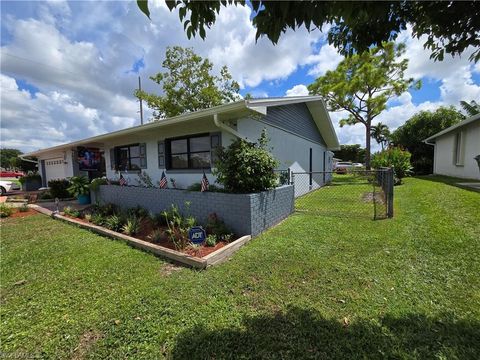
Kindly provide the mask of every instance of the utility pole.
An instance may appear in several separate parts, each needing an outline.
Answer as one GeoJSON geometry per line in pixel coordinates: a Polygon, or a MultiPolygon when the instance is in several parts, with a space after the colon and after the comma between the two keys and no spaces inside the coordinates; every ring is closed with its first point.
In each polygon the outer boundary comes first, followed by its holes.
{"type": "MultiPolygon", "coordinates": [[[[140,110],[140,117],[141,125],[143,125],[143,102],[141,98],[139,98],[140,110]]],[[[139,91],[141,91],[142,90],[141,85],[141,78],[140,76],[138,77],[139,91]]]]}

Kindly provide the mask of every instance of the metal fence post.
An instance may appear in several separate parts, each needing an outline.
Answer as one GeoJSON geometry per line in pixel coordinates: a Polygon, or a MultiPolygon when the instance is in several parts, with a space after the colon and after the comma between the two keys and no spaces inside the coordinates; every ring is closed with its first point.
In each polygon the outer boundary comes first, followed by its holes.
{"type": "Polygon", "coordinates": [[[390,219],[391,218],[393,217],[394,207],[393,200],[394,202],[394,173],[393,168],[390,168],[387,173],[388,182],[388,191],[387,196],[388,200],[387,204],[388,206],[387,211],[387,215],[390,219]]]}

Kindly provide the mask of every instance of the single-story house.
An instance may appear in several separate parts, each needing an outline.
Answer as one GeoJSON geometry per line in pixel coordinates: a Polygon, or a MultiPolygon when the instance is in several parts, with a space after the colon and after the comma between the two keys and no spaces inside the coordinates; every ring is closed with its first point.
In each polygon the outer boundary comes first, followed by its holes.
{"type": "Polygon", "coordinates": [[[444,175],[470,179],[480,179],[480,168],[479,164],[480,158],[480,113],[464,120],[459,123],[441,131],[434,135],[424,140],[426,143],[434,146],[434,174],[444,175]]]}
{"type": "Polygon", "coordinates": [[[110,179],[118,179],[121,174],[132,185],[136,185],[139,172],[144,170],[157,185],[163,171],[169,179],[174,178],[178,188],[185,188],[200,181],[204,171],[212,184],[216,180],[211,172],[215,156],[215,149],[219,146],[228,146],[235,138],[243,138],[254,142],[258,139],[263,129],[267,130],[273,155],[280,161],[279,169],[289,169],[294,172],[331,171],[333,155],[331,151],[339,148],[339,143],[329,115],[321,98],[317,96],[289,97],[243,100],[145,124],[29,153],[24,156],[36,156],[39,160],[39,170],[45,187],[51,179],[65,178],[82,174],[92,178],[105,175],[110,179]]]}

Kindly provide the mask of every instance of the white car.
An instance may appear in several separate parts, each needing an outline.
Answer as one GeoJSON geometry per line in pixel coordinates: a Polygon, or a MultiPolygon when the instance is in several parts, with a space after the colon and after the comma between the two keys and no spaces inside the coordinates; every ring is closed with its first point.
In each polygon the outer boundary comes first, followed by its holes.
{"type": "Polygon", "coordinates": [[[2,196],[9,192],[13,190],[19,190],[21,189],[19,184],[10,180],[0,180],[0,195],[2,196]]]}

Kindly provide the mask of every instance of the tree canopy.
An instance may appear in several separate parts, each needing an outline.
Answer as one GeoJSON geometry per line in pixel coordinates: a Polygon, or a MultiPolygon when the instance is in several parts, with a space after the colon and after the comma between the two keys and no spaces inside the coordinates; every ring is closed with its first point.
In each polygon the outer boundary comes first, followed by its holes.
{"type": "Polygon", "coordinates": [[[480,113],[480,104],[473,100],[469,102],[465,101],[460,101],[460,104],[462,108],[465,112],[467,116],[472,116],[476,115],[480,113]]]}
{"type": "Polygon", "coordinates": [[[226,66],[222,67],[219,75],[212,74],[213,65],[209,60],[205,59],[194,53],[193,49],[176,46],[166,48],[166,58],[161,65],[168,71],[159,73],[149,78],[161,86],[163,91],[162,95],[148,93],[142,90],[136,90],[135,94],[138,98],[146,101],[149,107],[153,109],[155,119],[159,119],[176,116],[181,114],[231,102],[239,98],[239,85],[232,78],[226,66]]]}
{"type": "Polygon", "coordinates": [[[343,161],[349,161],[359,163],[363,163],[365,160],[365,149],[360,146],[362,145],[358,144],[354,144],[352,145],[342,145],[340,146],[340,150],[334,151],[334,154],[335,158],[341,159],[343,161]]]}
{"type": "MultiPolygon", "coordinates": [[[[256,30],[256,38],[267,36],[273,43],[277,43],[281,35],[289,29],[295,30],[303,25],[309,31],[320,29],[325,25],[329,26],[328,35],[328,42],[333,45],[344,55],[350,55],[368,50],[372,46],[378,46],[396,39],[399,32],[410,26],[414,37],[427,36],[423,46],[431,51],[431,58],[442,61],[445,54],[460,55],[470,46],[474,49],[469,60],[477,62],[480,58],[480,2],[476,1],[345,1],[323,1],[309,0],[300,2],[296,1],[256,1],[232,0],[212,1],[166,0],[166,4],[170,10],[178,8],[179,19],[183,24],[188,39],[199,34],[203,40],[206,36],[206,29],[212,26],[223,7],[232,5],[249,6],[253,9],[252,23],[256,30]]],[[[136,0],[140,10],[149,17],[148,0],[136,0]]]]}
{"type": "Polygon", "coordinates": [[[370,169],[370,142],[372,121],[385,110],[388,100],[403,93],[414,83],[414,79],[404,79],[404,73],[408,65],[408,59],[398,60],[404,51],[404,44],[387,43],[381,47],[374,47],[361,54],[356,54],[341,61],[335,70],[327,72],[324,76],[320,77],[308,87],[310,94],[323,96],[329,111],[346,111],[349,115],[340,121],[340,126],[348,125],[363,124],[366,130],[366,151],[365,162],[367,169],[370,169]]]}
{"type": "Polygon", "coordinates": [[[453,107],[441,107],[433,111],[422,111],[414,115],[401,126],[392,133],[392,142],[397,145],[409,151],[412,155],[411,160],[415,174],[430,174],[433,170],[433,159],[434,151],[433,146],[424,143],[423,141],[427,138],[455,124],[464,119],[463,114],[453,107]]]}

